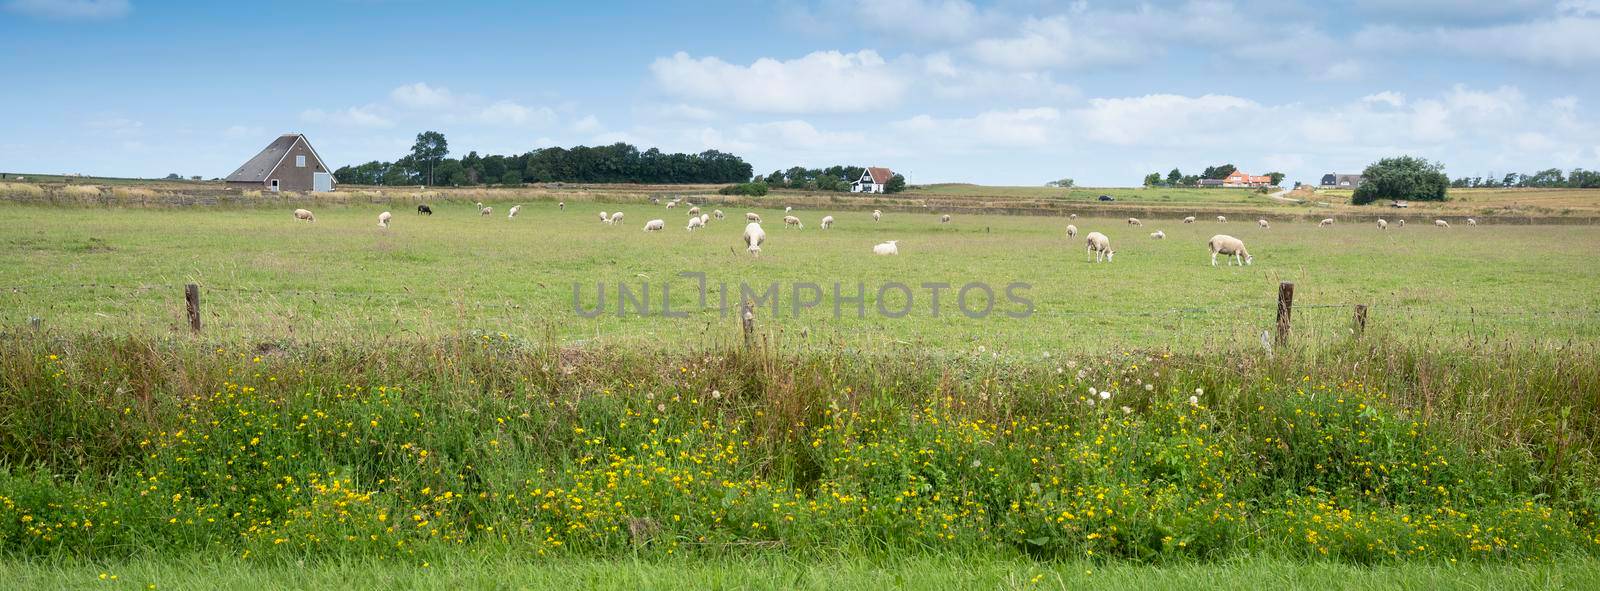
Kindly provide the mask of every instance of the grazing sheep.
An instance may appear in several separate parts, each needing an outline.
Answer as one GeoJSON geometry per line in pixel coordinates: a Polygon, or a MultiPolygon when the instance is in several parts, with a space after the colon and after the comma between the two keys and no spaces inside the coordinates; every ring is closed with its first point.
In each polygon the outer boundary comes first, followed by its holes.
{"type": "Polygon", "coordinates": [[[1445,228],[1449,228],[1450,224],[1446,221],[1442,219],[1436,219],[1433,224],[1437,227],[1445,228]]]}
{"type": "Polygon", "coordinates": [[[480,216],[489,216],[492,212],[492,207],[486,206],[479,204],[480,210],[480,216]]]}
{"type": "Polygon", "coordinates": [[[1334,225],[1335,221],[1331,218],[1326,218],[1319,221],[1318,227],[1328,227],[1334,225]]]}
{"type": "Polygon", "coordinates": [[[747,212],[746,217],[747,221],[752,222],[759,223],[762,221],[761,216],[755,213],[751,212],[747,212]]]}
{"type": "Polygon", "coordinates": [[[1225,216],[1219,215],[1215,217],[1219,223],[1225,223],[1227,222],[1227,218],[1225,216]]]}
{"type": "Polygon", "coordinates": [[[1406,223],[1407,222],[1403,219],[1399,219],[1401,220],[1398,220],[1398,227],[1402,228],[1405,227],[1406,223]]]}
{"type": "Polygon", "coordinates": [[[623,219],[623,212],[618,211],[613,213],[611,217],[611,224],[618,224],[622,223],[623,219]]]}
{"type": "Polygon", "coordinates": [[[1158,231],[1151,233],[1150,236],[1153,239],[1164,239],[1166,236],[1164,231],[1158,230],[1158,231]]]}
{"type": "Polygon", "coordinates": [[[674,208],[676,207],[678,203],[676,200],[671,200],[673,201],[668,201],[665,206],[665,207],[669,209],[674,208]]]}
{"type": "Polygon", "coordinates": [[[520,204],[514,206],[509,209],[508,215],[508,219],[514,219],[520,210],[521,206],[520,204]]]}
{"type": "Polygon", "coordinates": [[[1207,242],[1212,258],[1212,265],[1216,267],[1216,258],[1218,253],[1232,257],[1228,260],[1230,265],[1239,260],[1241,266],[1253,264],[1253,257],[1247,250],[1242,240],[1226,235],[1219,235],[1214,236],[1207,242]]]}
{"type": "Polygon", "coordinates": [[[713,211],[713,215],[717,220],[721,220],[725,219],[725,214],[719,209],[713,211]]]}
{"type": "Polygon", "coordinates": [[[422,204],[417,206],[417,214],[422,215],[424,214],[432,216],[433,212],[431,207],[425,204],[422,204]]]}
{"type": "Polygon", "coordinates": [[[785,214],[793,213],[792,212],[793,209],[792,206],[786,206],[785,209],[785,214]]]}
{"type": "Polygon", "coordinates": [[[951,216],[947,214],[941,215],[940,223],[943,224],[949,223],[951,220],[951,216]]]}
{"type": "Polygon", "coordinates": [[[765,239],[765,232],[761,227],[759,222],[749,222],[746,227],[743,234],[743,240],[747,246],[747,250],[754,256],[758,257],[761,250],[761,246],[765,239]]]}
{"type": "Polygon", "coordinates": [[[1258,226],[1263,229],[1269,229],[1270,225],[1268,221],[1264,219],[1258,219],[1258,226]]]}
{"type": "Polygon", "coordinates": [[[873,251],[875,255],[897,255],[898,251],[897,244],[898,240],[892,240],[874,246],[873,251]]]}
{"type": "Polygon", "coordinates": [[[564,207],[565,207],[564,201],[562,202],[558,202],[558,209],[564,211],[564,207]]]}
{"type": "Polygon", "coordinates": [[[613,223],[610,217],[607,212],[601,211],[599,214],[601,221],[609,225],[613,223]]]}
{"type": "Polygon", "coordinates": [[[392,216],[389,211],[383,211],[378,217],[378,226],[382,228],[387,228],[390,220],[392,216]]]}
{"type": "Polygon", "coordinates": [[[688,209],[688,214],[692,216],[696,216],[700,215],[701,211],[700,207],[695,206],[688,209]]]}
{"type": "Polygon", "coordinates": [[[882,213],[881,210],[874,210],[872,213],[873,221],[877,222],[881,220],[882,213]]]}
{"type": "Polygon", "coordinates": [[[703,220],[698,216],[694,216],[689,218],[686,230],[692,231],[698,228],[704,228],[705,225],[703,220]]]}
{"type": "Polygon", "coordinates": [[[825,230],[830,228],[834,221],[834,217],[830,215],[828,216],[824,216],[821,221],[821,228],[825,230]]]}
{"type": "Polygon", "coordinates": [[[303,220],[309,223],[317,221],[311,211],[304,209],[296,209],[293,213],[296,220],[303,220]]]}
{"type": "Polygon", "coordinates": [[[1092,258],[1093,262],[1101,262],[1102,258],[1106,262],[1111,262],[1115,252],[1111,250],[1109,238],[1105,235],[1099,232],[1090,232],[1086,237],[1086,253],[1092,258]]]}
{"type": "Polygon", "coordinates": [[[798,229],[803,229],[803,224],[799,218],[795,216],[789,215],[782,218],[786,228],[794,227],[798,229]]]}
{"type": "Polygon", "coordinates": [[[1193,224],[1196,220],[1196,216],[1188,216],[1182,219],[1182,223],[1187,224],[1193,224]]]}
{"type": "Polygon", "coordinates": [[[1066,231],[1069,238],[1072,238],[1076,236],[1078,232],[1078,228],[1074,225],[1070,224],[1066,226],[1066,231]]]}
{"type": "Polygon", "coordinates": [[[1388,226],[1388,222],[1384,219],[1377,219],[1377,225],[1380,230],[1386,230],[1388,226]]]}
{"type": "Polygon", "coordinates": [[[707,225],[710,220],[710,216],[707,214],[702,214],[698,217],[703,225],[707,225]]]}
{"type": "Polygon", "coordinates": [[[1477,224],[1476,220],[1473,218],[1467,218],[1466,221],[1469,226],[1476,226],[1477,224]]]}
{"type": "Polygon", "coordinates": [[[1073,213],[1069,215],[1069,219],[1073,219],[1073,220],[1077,219],[1078,215],[1075,213],[1073,213]]]}
{"type": "Polygon", "coordinates": [[[1127,224],[1135,226],[1143,226],[1142,222],[1136,218],[1131,217],[1127,219],[1127,224]]]}
{"type": "Polygon", "coordinates": [[[650,199],[653,204],[659,204],[661,200],[657,197],[652,196],[650,199]]]}
{"type": "Polygon", "coordinates": [[[644,231],[649,232],[660,231],[664,229],[666,223],[661,219],[655,219],[647,222],[644,227],[644,231]]]}

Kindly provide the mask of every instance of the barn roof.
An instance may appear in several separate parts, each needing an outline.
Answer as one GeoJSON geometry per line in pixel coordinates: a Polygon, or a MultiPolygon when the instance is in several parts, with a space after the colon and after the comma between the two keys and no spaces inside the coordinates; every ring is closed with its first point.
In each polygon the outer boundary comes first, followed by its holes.
{"type": "Polygon", "coordinates": [[[886,184],[893,174],[890,169],[882,167],[870,167],[866,169],[872,178],[875,184],[886,184]]]}
{"type": "MultiPolygon", "coordinates": [[[[264,182],[267,177],[278,165],[296,142],[304,140],[303,134],[291,134],[283,134],[277,138],[264,149],[245,163],[224,180],[231,182],[264,182]]],[[[319,158],[312,149],[313,156],[320,162],[319,158]]]]}

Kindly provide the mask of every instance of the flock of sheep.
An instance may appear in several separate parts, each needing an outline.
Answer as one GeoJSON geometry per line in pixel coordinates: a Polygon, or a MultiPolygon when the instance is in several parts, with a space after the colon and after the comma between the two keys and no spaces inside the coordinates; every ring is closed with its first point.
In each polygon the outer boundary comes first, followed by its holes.
{"type": "MultiPolygon", "coordinates": [[[[1207,241],[1212,266],[1216,266],[1218,254],[1225,256],[1227,264],[1245,266],[1253,263],[1253,258],[1242,240],[1225,234],[1216,234],[1207,241]]],[[[742,238],[748,252],[758,257],[766,238],[761,215],[748,211],[745,215],[747,222],[742,238]]],[[[1092,262],[1111,262],[1115,254],[1108,236],[1098,231],[1091,231],[1085,237],[1087,259],[1092,262]]],[[[709,214],[702,213],[700,206],[691,205],[686,209],[689,216],[686,231],[706,229],[711,220],[725,220],[725,213],[718,209],[709,214]]],[[[898,255],[897,240],[890,240],[873,246],[873,253],[877,255],[898,255]]],[[[803,229],[805,224],[793,214],[793,207],[785,207],[784,228],[803,229]]],[[[620,211],[612,212],[600,211],[600,221],[608,225],[621,224],[625,215],[620,211]]],[[[665,219],[651,219],[642,228],[647,232],[658,232],[666,229],[665,219]]],[[[310,222],[316,222],[315,214],[305,209],[296,209],[293,213],[295,219],[310,222]]],[[[393,215],[387,210],[378,215],[378,226],[387,230],[393,215]]],[[[821,219],[821,229],[828,230],[835,224],[835,218],[829,214],[821,219]]],[[[492,208],[480,202],[476,204],[482,217],[492,214],[492,208]]],[[[1079,233],[1076,225],[1069,223],[1066,227],[1067,236],[1072,239],[1079,233]]],[[[426,204],[417,206],[418,215],[432,215],[432,209],[426,204]]],[[[514,219],[522,208],[520,204],[510,207],[507,219],[514,219]]],[[[1333,217],[1319,220],[1318,228],[1326,228],[1335,224],[1333,217]]],[[[1133,226],[1144,226],[1143,220],[1129,216],[1126,223],[1133,226]]],[[[1165,231],[1158,230],[1150,234],[1151,239],[1166,239],[1165,231]]],[[[1378,229],[1387,230],[1390,223],[1383,218],[1376,221],[1378,229]]],[[[1445,219],[1435,219],[1434,226],[1442,228],[1451,227],[1445,219]]],[[[873,210],[871,215],[874,222],[882,221],[882,210],[873,210]]],[[[1257,219],[1257,225],[1263,229],[1270,229],[1270,223],[1265,219],[1257,219]]],[[[678,207],[681,201],[674,199],[666,203],[665,208],[670,209],[678,207]]],[[[951,223],[951,215],[940,215],[939,224],[951,223]]],[[[1196,216],[1187,216],[1180,221],[1185,224],[1196,223],[1196,216]]],[[[1477,226],[1476,220],[1468,217],[1465,222],[1470,226],[1477,226]]],[[[1218,214],[1217,223],[1227,223],[1227,217],[1218,214]]],[[[1406,222],[1402,219],[1397,221],[1397,225],[1403,228],[1406,222]]],[[[562,201],[557,206],[564,211],[565,205],[562,201]]],[[[1069,218],[1075,221],[1077,214],[1070,214],[1069,218]]]]}

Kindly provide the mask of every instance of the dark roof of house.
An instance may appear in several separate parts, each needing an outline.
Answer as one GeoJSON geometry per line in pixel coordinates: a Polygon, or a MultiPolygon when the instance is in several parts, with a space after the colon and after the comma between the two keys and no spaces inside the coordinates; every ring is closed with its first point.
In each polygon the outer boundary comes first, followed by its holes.
{"type": "Polygon", "coordinates": [[[886,184],[893,174],[890,169],[881,167],[870,167],[866,169],[867,173],[871,176],[875,184],[886,184]]]}
{"type": "Polygon", "coordinates": [[[245,163],[224,180],[231,182],[263,182],[270,173],[274,170],[294,144],[304,137],[300,134],[285,134],[277,138],[264,149],[245,163]]]}

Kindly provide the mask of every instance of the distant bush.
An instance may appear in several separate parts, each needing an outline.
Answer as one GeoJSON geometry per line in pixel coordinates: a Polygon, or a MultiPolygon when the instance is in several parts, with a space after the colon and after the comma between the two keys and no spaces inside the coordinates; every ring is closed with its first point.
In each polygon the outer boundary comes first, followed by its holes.
{"type": "Polygon", "coordinates": [[[1352,195],[1352,205],[1364,205],[1382,199],[1430,201],[1445,201],[1450,181],[1443,171],[1442,164],[1410,156],[1401,156],[1381,160],[1367,167],[1363,172],[1362,182],[1352,195]]]}
{"type": "Polygon", "coordinates": [[[743,195],[756,197],[765,196],[768,192],[768,185],[764,182],[752,182],[730,185],[719,189],[718,193],[725,195],[743,195]]]}

